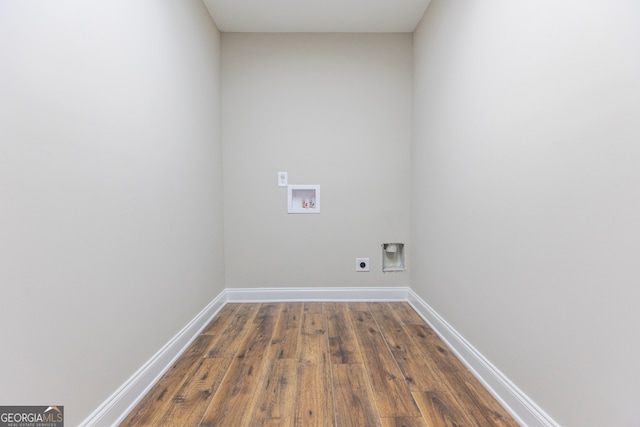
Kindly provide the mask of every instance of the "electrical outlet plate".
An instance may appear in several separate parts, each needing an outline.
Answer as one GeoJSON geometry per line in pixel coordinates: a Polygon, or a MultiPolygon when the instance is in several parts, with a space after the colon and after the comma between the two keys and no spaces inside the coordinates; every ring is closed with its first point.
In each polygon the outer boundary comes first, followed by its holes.
{"type": "Polygon", "coordinates": [[[284,187],[288,185],[288,173],[286,172],[278,172],[278,186],[280,187],[284,187]]]}
{"type": "Polygon", "coordinates": [[[370,271],[369,262],[369,258],[356,258],[356,272],[368,272],[370,271]]]}

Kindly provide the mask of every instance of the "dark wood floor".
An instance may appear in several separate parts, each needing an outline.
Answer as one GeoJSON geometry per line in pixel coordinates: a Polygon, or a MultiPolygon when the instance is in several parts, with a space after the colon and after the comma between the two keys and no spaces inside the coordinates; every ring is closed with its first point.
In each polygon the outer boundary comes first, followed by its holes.
{"type": "Polygon", "coordinates": [[[360,426],[366,427],[519,426],[453,354],[407,303],[270,303],[266,304],[227,304],[188,349],[120,425],[133,426],[360,426]]]}

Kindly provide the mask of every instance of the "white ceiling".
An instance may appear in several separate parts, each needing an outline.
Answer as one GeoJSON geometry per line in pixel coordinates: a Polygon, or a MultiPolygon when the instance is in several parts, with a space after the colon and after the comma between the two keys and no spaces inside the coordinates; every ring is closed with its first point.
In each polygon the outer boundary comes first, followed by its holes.
{"type": "Polygon", "coordinates": [[[220,31],[227,32],[413,32],[431,0],[203,0],[220,31]]]}

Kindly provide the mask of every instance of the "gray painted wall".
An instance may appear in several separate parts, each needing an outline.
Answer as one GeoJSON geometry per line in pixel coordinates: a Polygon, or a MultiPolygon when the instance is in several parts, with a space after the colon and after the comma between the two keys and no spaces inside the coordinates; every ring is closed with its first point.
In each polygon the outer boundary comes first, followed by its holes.
{"type": "Polygon", "coordinates": [[[383,286],[408,284],[408,272],[381,273],[381,244],[385,242],[405,242],[409,254],[409,149],[411,134],[412,88],[412,38],[410,34],[262,34],[222,33],[222,121],[223,137],[226,283],[228,287],[311,286],[383,286]],[[319,184],[321,188],[321,213],[316,215],[287,214],[287,189],[277,186],[277,171],[288,171],[290,184],[319,184]],[[355,273],[355,257],[370,257],[371,273],[355,273]]]}
{"type": "Polygon", "coordinates": [[[640,426],[640,345],[638,341],[640,286],[640,53],[640,6],[631,1],[453,2],[433,0],[415,35],[415,118],[412,151],[412,288],[506,375],[563,426],[640,426]]]}
{"type": "Polygon", "coordinates": [[[202,2],[157,0],[90,2],[60,0],[55,2],[0,2],[0,219],[0,284],[2,288],[0,379],[0,403],[4,405],[64,404],[67,425],[77,425],[224,289],[221,151],[219,117],[219,36],[202,2]]]}
{"type": "Polygon", "coordinates": [[[640,161],[638,6],[630,1],[513,3],[433,2],[412,41],[411,35],[331,34],[225,34],[221,38],[200,1],[144,1],[89,4],[0,2],[0,118],[0,275],[4,304],[0,314],[2,350],[0,401],[4,404],[65,404],[68,424],[78,424],[225,287],[385,285],[408,285],[563,426],[638,425],[639,349],[636,342],[640,227],[640,161]],[[322,185],[321,215],[287,215],[285,190],[276,186],[276,171],[289,171],[289,183],[322,185]],[[407,273],[380,273],[381,242],[405,241],[412,262],[407,273]],[[354,257],[371,257],[372,273],[354,273],[354,257]]]}

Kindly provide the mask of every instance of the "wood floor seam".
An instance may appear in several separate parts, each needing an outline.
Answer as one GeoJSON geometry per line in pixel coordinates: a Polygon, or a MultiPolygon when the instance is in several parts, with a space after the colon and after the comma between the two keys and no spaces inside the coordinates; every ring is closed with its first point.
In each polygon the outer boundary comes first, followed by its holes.
{"type": "Polygon", "coordinates": [[[517,423],[434,332],[407,302],[289,302],[273,303],[227,303],[120,424],[129,427],[155,426],[182,427],[277,427],[449,427],[454,425],[476,427],[517,427],[517,423]]]}

